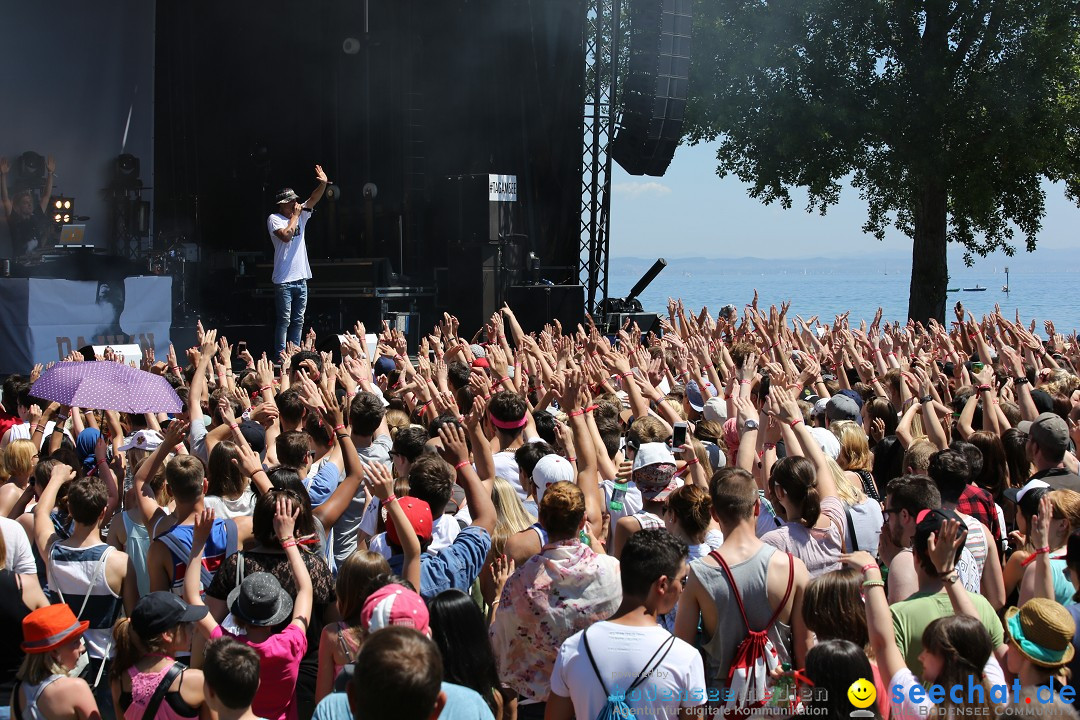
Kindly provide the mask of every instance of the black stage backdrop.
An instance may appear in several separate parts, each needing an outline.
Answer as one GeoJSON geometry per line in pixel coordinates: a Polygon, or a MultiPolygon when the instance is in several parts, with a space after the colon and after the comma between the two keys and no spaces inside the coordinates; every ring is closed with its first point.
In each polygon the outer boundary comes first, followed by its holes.
{"type": "Polygon", "coordinates": [[[529,237],[522,251],[535,250],[544,265],[576,266],[578,252],[584,61],[582,43],[587,7],[583,0],[457,0],[436,3],[413,0],[298,3],[275,0],[257,4],[199,1],[158,4],[156,136],[159,229],[197,241],[207,253],[270,249],[264,226],[274,190],[287,184],[304,197],[314,186],[313,164],[320,162],[343,193],[337,204],[324,201],[308,229],[311,257],[389,257],[395,270],[416,282],[435,282],[434,266],[446,266],[461,243],[486,231],[487,217],[468,217],[465,231],[456,226],[455,177],[470,174],[517,174],[519,181],[520,219],[513,232],[529,237]],[[372,181],[379,194],[367,209],[361,188],[372,181]]]}
{"type": "MultiPolygon", "coordinates": [[[[86,241],[104,248],[110,244],[109,209],[105,189],[110,184],[113,161],[123,150],[140,158],[142,180],[149,189],[154,176],[153,129],[155,3],[144,0],[110,0],[90,3],[80,0],[49,0],[45,2],[5,2],[2,12],[4,69],[0,76],[0,154],[13,161],[26,150],[55,156],[58,170],[53,193],[76,198],[76,214],[88,216],[86,241]]],[[[11,245],[5,219],[0,221],[0,257],[11,257],[11,245]]],[[[151,201],[154,193],[147,188],[142,197],[151,201]]]]}

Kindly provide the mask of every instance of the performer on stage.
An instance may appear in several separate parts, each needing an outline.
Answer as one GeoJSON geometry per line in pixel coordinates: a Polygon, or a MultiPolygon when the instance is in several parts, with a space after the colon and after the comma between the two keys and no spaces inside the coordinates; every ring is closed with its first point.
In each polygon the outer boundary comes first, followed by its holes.
{"type": "Polygon", "coordinates": [[[299,198],[291,188],[282,189],[274,199],[278,209],[268,217],[267,225],[274,248],[274,264],[272,281],[275,285],[275,300],[276,310],[275,333],[276,356],[286,348],[286,342],[301,343],[307,300],[307,280],[311,278],[311,273],[305,239],[306,225],[312,209],[322,197],[328,184],[327,177],[321,166],[315,165],[315,173],[319,184],[306,201],[302,204],[298,202],[299,198]]]}
{"type": "Polygon", "coordinates": [[[0,196],[12,243],[12,255],[17,258],[44,247],[47,239],[48,231],[48,221],[45,213],[51,195],[56,165],[53,157],[49,156],[46,161],[47,177],[46,184],[36,205],[30,189],[17,189],[13,197],[9,197],[7,178],[10,167],[7,157],[0,157],[0,196]]]}

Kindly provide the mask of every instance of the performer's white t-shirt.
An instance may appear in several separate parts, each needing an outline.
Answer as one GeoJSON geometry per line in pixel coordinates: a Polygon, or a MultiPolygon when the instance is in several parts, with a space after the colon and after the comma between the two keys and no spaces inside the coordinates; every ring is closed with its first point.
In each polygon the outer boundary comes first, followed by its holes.
{"type": "Polygon", "coordinates": [[[272,280],[273,284],[279,284],[312,278],[306,246],[305,231],[310,211],[304,210],[300,215],[297,226],[298,233],[290,242],[282,242],[274,231],[287,227],[290,219],[276,212],[268,217],[267,226],[274,249],[274,266],[272,280]]]}

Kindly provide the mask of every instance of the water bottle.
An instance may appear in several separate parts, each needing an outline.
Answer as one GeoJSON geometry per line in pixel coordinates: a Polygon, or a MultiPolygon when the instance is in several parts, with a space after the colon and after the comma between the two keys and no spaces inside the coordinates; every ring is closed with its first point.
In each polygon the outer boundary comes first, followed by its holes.
{"type": "Polygon", "coordinates": [[[624,507],[623,500],[626,494],[627,488],[627,481],[616,478],[609,505],[609,509],[620,513],[624,507]]]}

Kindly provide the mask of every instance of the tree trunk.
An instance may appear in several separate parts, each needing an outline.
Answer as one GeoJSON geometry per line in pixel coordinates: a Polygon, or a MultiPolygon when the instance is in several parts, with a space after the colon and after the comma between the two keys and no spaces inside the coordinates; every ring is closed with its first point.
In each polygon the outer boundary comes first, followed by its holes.
{"type": "Polygon", "coordinates": [[[937,177],[923,181],[914,214],[913,260],[909,294],[909,318],[926,323],[930,317],[944,324],[946,307],[948,278],[947,261],[947,192],[944,182],[937,177]]]}

